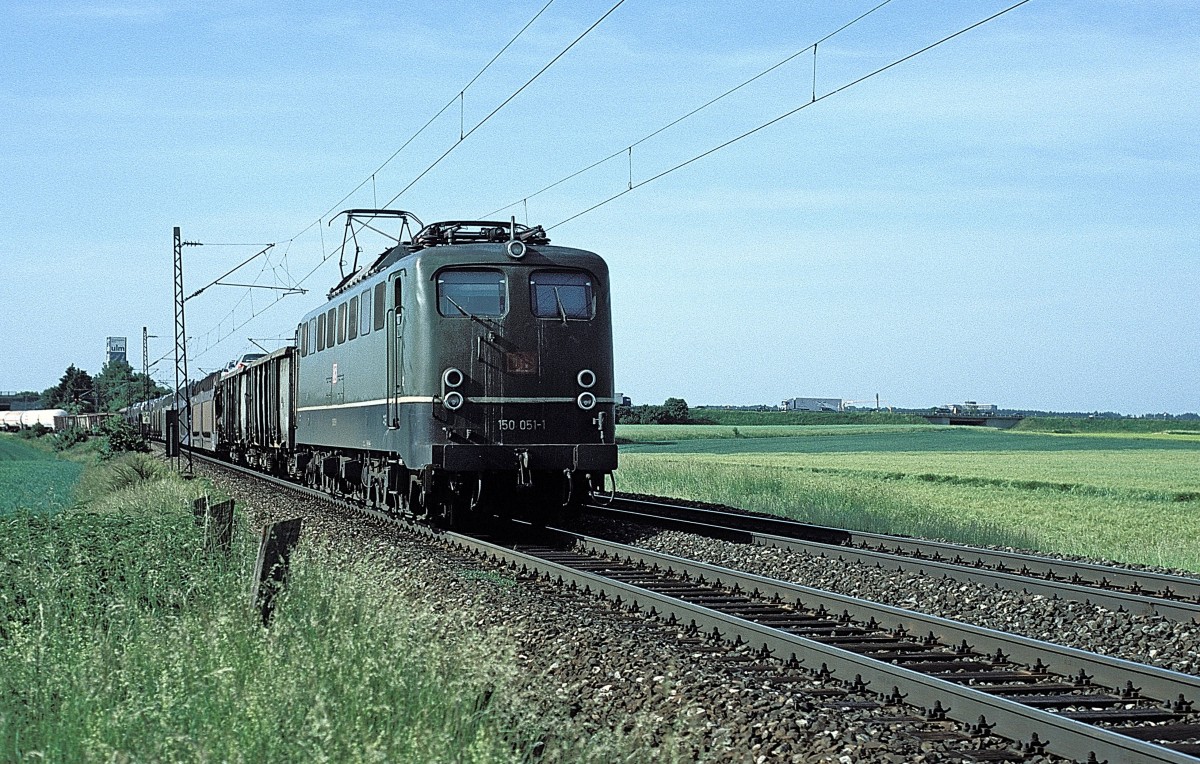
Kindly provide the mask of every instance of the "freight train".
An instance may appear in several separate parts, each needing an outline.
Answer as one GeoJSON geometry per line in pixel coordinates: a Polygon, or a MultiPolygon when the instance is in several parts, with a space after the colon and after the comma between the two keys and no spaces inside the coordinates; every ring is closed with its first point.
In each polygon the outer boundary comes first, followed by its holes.
{"type": "MultiPolygon", "coordinates": [[[[542,228],[495,221],[451,221],[419,226],[415,235],[385,250],[368,265],[355,269],[330,291],[327,303],[305,315],[297,326],[294,344],[189,385],[190,432],[182,433],[186,446],[391,512],[412,514],[445,526],[457,526],[484,514],[524,516],[541,522],[566,512],[603,487],[617,466],[612,342],[608,268],[598,254],[551,244],[542,228]]],[[[176,399],[173,395],[131,406],[127,414],[165,440],[176,399]]],[[[370,224],[382,217],[415,222],[412,214],[396,210],[348,210],[347,223],[370,224]]]]}

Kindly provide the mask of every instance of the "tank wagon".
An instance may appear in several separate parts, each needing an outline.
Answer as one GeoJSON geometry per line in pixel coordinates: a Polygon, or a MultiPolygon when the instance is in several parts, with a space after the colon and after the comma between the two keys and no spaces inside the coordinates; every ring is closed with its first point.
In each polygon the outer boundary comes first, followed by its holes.
{"type": "MultiPolygon", "coordinates": [[[[602,487],[616,466],[612,338],[608,270],[603,258],[588,251],[551,245],[542,228],[495,221],[449,221],[424,226],[408,241],[395,244],[362,269],[357,268],[329,293],[329,301],[297,324],[295,343],[193,388],[191,440],[194,447],[390,511],[410,513],[453,526],[474,513],[523,513],[540,520],[565,511],[602,487]]],[[[347,223],[382,217],[416,221],[410,213],[390,210],[349,210],[347,223]]],[[[172,405],[170,397],[146,404],[152,421],[162,421],[154,409],[172,405]]]]}
{"type": "Polygon", "coordinates": [[[63,409],[38,409],[34,410],[8,411],[0,412],[0,429],[7,431],[16,431],[34,428],[39,425],[49,430],[55,430],[59,428],[56,419],[67,416],[67,412],[63,409]]]}

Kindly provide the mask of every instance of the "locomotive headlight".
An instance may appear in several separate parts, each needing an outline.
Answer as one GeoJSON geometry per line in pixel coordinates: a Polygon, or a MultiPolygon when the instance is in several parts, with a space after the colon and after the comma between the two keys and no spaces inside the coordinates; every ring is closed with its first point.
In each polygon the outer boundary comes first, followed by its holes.
{"type": "Polygon", "coordinates": [[[520,259],[524,257],[526,253],[526,246],[524,242],[519,240],[510,240],[506,246],[506,251],[509,256],[514,259],[520,259]]]}
{"type": "Polygon", "coordinates": [[[443,372],[442,381],[444,388],[456,388],[463,384],[464,376],[461,371],[454,367],[450,367],[443,372]]]}
{"type": "Polygon", "coordinates": [[[442,402],[444,407],[449,410],[455,411],[462,407],[464,400],[462,394],[457,391],[451,391],[444,396],[442,402]]]}
{"type": "Polygon", "coordinates": [[[594,408],[597,402],[595,395],[586,391],[579,394],[577,398],[577,404],[583,411],[588,411],[594,408]]]}
{"type": "Polygon", "coordinates": [[[586,389],[592,387],[596,382],[596,376],[594,372],[588,369],[584,369],[579,372],[577,376],[577,381],[580,386],[586,389]]]}

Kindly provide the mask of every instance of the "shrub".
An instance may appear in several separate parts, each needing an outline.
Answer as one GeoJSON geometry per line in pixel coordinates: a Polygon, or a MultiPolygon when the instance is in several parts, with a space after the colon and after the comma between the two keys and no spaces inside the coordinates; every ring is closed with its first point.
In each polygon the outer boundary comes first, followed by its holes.
{"type": "Polygon", "coordinates": [[[688,405],[685,400],[678,398],[668,398],[663,405],[642,405],[635,407],[620,405],[616,406],[616,424],[688,424],[694,422],[690,417],[688,405]]]}
{"type": "Polygon", "coordinates": [[[133,452],[148,453],[150,449],[148,442],[138,429],[120,416],[115,416],[107,419],[103,426],[106,436],[105,445],[102,451],[104,458],[110,458],[118,453],[133,452]]]}
{"type": "Polygon", "coordinates": [[[40,438],[52,431],[39,422],[29,428],[20,430],[17,437],[29,440],[40,438]]]}
{"type": "Polygon", "coordinates": [[[77,444],[86,442],[88,438],[88,432],[82,428],[74,427],[70,427],[56,434],[53,445],[56,451],[64,451],[77,444]]]}

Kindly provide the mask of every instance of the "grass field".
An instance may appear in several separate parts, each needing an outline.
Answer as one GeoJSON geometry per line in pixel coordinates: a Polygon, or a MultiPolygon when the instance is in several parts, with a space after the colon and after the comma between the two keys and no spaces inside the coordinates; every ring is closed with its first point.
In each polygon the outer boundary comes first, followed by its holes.
{"type": "Polygon", "coordinates": [[[848,436],[887,433],[909,433],[924,430],[932,431],[945,428],[937,425],[885,424],[864,425],[844,424],[820,425],[656,425],[622,424],[617,429],[618,442],[624,444],[672,444],[679,441],[790,438],[800,436],[848,436]]]}
{"type": "Polygon", "coordinates": [[[82,465],[76,462],[56,459],[51,452],[37,448],[11,435],[0,435],[0,515],[19,509],[41,512],[56,512],[72,505],[74,487],[83,469],[82,465]]]}
{"type": "Polygon", "coordinates": [[[1200,420],[1113,419],[1094,418],[1027,417],[1016,426],[1017,431],[1040,432],[1073,433],[1175,433],[1200,435],[1200,420]]]}
{"type": "Polygon", "coordinates": [[[836,425],[923,424],[927,421],[919,416],[908,414],[898,414],[886,411],[856,411],[836,412],[780,411],[775,410],[759,411],[698,407],[690,410],[692,420],[709,424],[741,427],[752,426],[784,426],[807,425],[827,426],[836,425]]]}
{"type": "MultiPolygon", "coordinates": [[[[526,681],[505,627],[486,629],[463,621],[461,613],[413,603],[395,582],[396,571],[356,546],[341,550],[303,540],[293,560],[288,585],[269,630],[245,601],[258,547],[257,535],[241,529],[231,558],[206,552],[189,507],[192,499],[206,490],[202,480],[184,481],[152,457],[133,453],[106,463],[90,463],[79,485],[77,505],[57,513],[16,509],[0,517],[0,718],[0,761],[105,762],[234,762],[353,761],[519,763],[539,760],[634,761],[636,753],[615,733],[572,726],[565,707],[556,719],[522,705],[517,691],[526,681]],[[539,759],[535,742],[549,740],[546,757],[539,759]]],[[[31,468],[44,463],[33,458],[2,462],[31,468]]],[[[5,453],[33,456],[17,447],[5,453]]]]}
{"type": "Polygon", "coordinates": [[[734,438],[714,436],[685,440],[670,426],[658,436],[644,425],[631,432],[622,426],[618,436],[637,442],[622,446],[619,480],[622,490],[712,501],[833,525],[951,539],[968,543],[1000,544],[1200,570],[1200,551],[1193,540],[1200,536],[1200,436],[1155,434],[1064,435],[946,427],[839,428],[819,436],[799,428],[784,436],[771,432],[734,438]]]}

